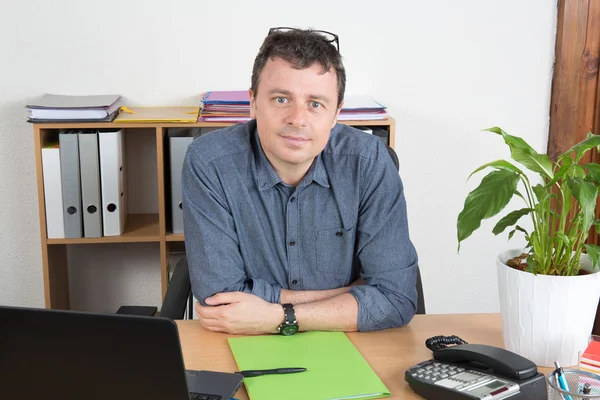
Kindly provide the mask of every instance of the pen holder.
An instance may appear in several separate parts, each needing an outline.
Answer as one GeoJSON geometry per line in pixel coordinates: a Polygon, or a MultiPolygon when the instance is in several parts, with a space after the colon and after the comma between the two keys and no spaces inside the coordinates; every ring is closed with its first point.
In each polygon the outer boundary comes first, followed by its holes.
{"type": "Polygon", "coordinates": [[[567,391],[561,389],[559,383],[556,378],[554,371],[550,372],[547,376],[547,380],[548,400],[569,400],[600,399],[600,376],[590,372],[572,369],[564,369],[564,375],[568,384],[569,390],[567,391]]]}

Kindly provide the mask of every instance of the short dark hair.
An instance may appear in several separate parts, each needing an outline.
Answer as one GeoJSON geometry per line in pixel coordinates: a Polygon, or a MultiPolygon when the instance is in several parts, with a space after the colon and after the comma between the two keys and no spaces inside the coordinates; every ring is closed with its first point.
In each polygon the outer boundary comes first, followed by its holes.
{"type": "Polygon", "coordinates": [[[316,62],[323,67],[323,74],[333,68],[336,72],[338,84],[338,99],[337,106],[339,107],[344,98],[346,76],[341,56],[336,48],[318,33],[311,29],[305,30],[295,29],[286,31],[274,31],[266,37],[255,59],[251,79],[251,89],[256,96],[259,80],[259,76],[269,59],[277,57],[282,59],[291,64],[293,68],[300,69],[310,68],[316,62]]]}

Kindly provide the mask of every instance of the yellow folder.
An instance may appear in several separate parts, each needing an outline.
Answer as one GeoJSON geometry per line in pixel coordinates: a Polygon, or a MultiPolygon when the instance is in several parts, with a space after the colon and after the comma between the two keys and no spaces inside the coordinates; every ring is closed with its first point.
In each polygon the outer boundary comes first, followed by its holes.
{"type": "Polygon", "coordinates": [[[114,122],[117,123],[149,123],[166,122],[189,123],[197,122],[200,108],[198,107],[131,107],[122,109],[114,122]]]}

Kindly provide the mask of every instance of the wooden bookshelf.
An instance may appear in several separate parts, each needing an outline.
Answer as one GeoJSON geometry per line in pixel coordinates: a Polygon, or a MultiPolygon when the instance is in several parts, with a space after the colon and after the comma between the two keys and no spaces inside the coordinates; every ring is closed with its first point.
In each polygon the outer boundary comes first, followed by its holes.
{"type": "MultiPolygon", "coordinates": [[[[67,257],[67,245],[114,243],[157,243],[160,249],[161,287],[163,298],[168,285],[167,268],[170,253],[184,249],[184,234],[170,232],[170,209],[167,208],[169,193],[165,178],[169,175],[167,158],[164,145],[169,128],[189,128],[222,127],[233,125],[233,123],[199,123],[119,123],[47,123],[33,124],[39,211],[43,277],[46,308],[61,309],[69,309],[69,287],[67,257]],[[144,135],[156,143],[156,176],[158,187],[157,199],[158,209],[154,214],[129,214],[126,221],[125,232],[120,236],[107,236],[98,238],[52,239],[47,238],[44,197],[44,190],[41,149],[53,139],[61,129],[105,129],[123,129],[123,135],[130,135],[154,129],[156,135],[144,135]]],[[[394,148],[395,138],[395,120],[391,117],[384,120],[370,121],[340,121],[340,123],[353,126],[382,126],[389,130],[389,145],[394,148]]],[[[125,163],[127,167],[127,156],[125,163]]]]}

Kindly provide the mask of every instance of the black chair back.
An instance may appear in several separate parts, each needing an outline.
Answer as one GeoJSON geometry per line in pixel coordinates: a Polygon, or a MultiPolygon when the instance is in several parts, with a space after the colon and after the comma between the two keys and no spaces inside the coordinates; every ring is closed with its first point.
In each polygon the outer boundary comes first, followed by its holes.
{"type": "MultiPolygon", "coordinates": [[[[188,267],[187,258],[183,257],[176,265],[175,269],[170,281],[161,309],[160,316],[172,319],[183,319],[185,313],[186,307],[193,301],[191,295],[191,285],[188,267]]],[[[190,306],[190,318],[191,316],[192,308],[190,306]]]]}

